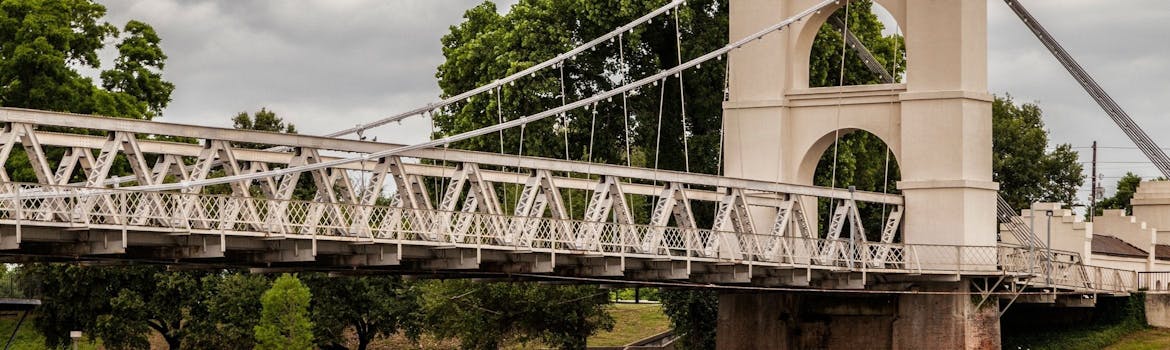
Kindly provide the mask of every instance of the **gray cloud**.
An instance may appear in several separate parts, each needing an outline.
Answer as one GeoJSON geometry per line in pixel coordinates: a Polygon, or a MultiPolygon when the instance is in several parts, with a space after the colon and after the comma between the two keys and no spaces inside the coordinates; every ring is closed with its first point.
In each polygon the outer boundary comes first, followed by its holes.
{"type": "MultiPolygon", "coordinates": [[[[165,75],[178,86],[165,116],[164,121],[225,126],[235,112],[269,107],[297,125],[305,133],[326,133],[434,101],[439,93],[433,74],[442,60],[439,39],[450,26],[460,22],[463,11],[480,2],[476,0],[309,1],[101,0],[109,9],[108,21],[119,25],[133,18],[153,24],[163,38],[163,47],[170,57],[165,75]]],[[[1166,118],[1163,105],[1170,95],[1170,45],[1165,45],[1165,23],[1170,23],[1170,3],[1157,0],[1104,1],[1080,0],[1031,0],[1025,4],[1162,146],[1170,146],[1170,118],[1166,118]]],[[[989,0],[990,82],[992,93],[1011,93],[1019,101],[1040,103],[1054,142],[1085,146],[1096,140],[1107,146],[1131,146],[1129,142],[1002,2],[989,0]]],[[[408,143],[424,140],[430,124],[418,118],[397,127],[385,127],[371,133],[385,140],[408,143]]],[[[1108,177],[1120,176],[1128,166],[1144,176],[1157,174],[1152,167],[1138,164],[1112,164],[1102,171],[1108,177]]],[[[1144,161],[1136,150],[1113,149],[1102,151],[1102,161],[1144,161]]],[[[503,11],[515,0],[510,0],[499,6],[503,11]]],[[[110,62],[112,50],[102,55],[110,62]]]]}
{"type": "MultiPolygon", "coordinates": [[[[1170,96],[1170,85],[1165,83],[1170,77],[1170,45],[1165,44],[1166,23],[1170,23],[1170,3],[1154,0],[1110,1],[1075,0],[1047,1],[1033,0],[1025,3],[1031,12],[1094,77],[1155,141],[1164,146],[1170,146],[1166,131],[1170,129],[1170,123],[1164,104],[1170,96]]],[[[989,1],[989,69],[991,90],[996,93],[1010,93],[1022,102],[1037,102],[1045,111],[1045,121],[1054,142],[1088,147],[1095,139],[1102,146],[1131,147],[1132,143],[1047,51],[1010,10],[999,1],[989,1]]],[[[1109,163],[1101,166],[1099,172],[1106,176],[1106,187],[1111,191],[1117,178],[1129,170],[1147,177],[1158,176],[1157,169],[1147,164],[1109,163]]],[[[1099,160],[1105,162],[1129,162],[1146,160],[1136,149],[1101,149],[1099,160]]],[[[1078,149],[1086,162],[1090,159],[1089,149],[1078,149]]]]}
{"type": "MultiPolygon", "coordinates": [[[[268,107],[298,126],[303,133],[326,133],[420,105],[435,99],[439,92],[433,75],[442,58],[439,40],[449,27],[460,22],[464,10],[478,4],[479,0],[313,1],[249,1],[165,0],[161,1],[103,0],[108,9],[107,21],[119,25],[134,18],[152,24],[163,39],[162,46],[169,56],[164,76],[176,84],[174,100],[163,116],[165,121],[225,126],[233,113],[268,107]]],[[[416,142],[425,139],[430,123],[416,121],[400,127],[384,128],[371,133],[385,140],[416,142]]],[[[112,48],[103,54],[112,59],[112,48]]]]}

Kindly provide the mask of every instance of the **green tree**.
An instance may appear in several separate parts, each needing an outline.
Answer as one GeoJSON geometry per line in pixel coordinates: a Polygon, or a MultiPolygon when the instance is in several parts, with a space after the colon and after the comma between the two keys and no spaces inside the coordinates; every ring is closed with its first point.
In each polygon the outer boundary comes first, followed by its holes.
{"type": "Polygon", "coordinates": [[[461,349],[496,349],[508,342],[526,343],[537,339],[550,346],[567,349],[584,349],[586,338],[597,331],[612,329],[614,321],[605,310],[608,300],[608,293],[595,286],[550,286],[533,283],[480,283],[464,280],[430,282],[426,285],[420,302],[425,315],[424,322],[429,333],[441,338],[459,340],[461,349]]]}
{"type": "Polygon", "coordinates": [[[262,309],[259,323],[254,329],[257,343],[254,349],[290,350],[307,349],[313,348],[313,325],[309,318],[308,309],[311,297],[309,289],[295,276],[286,273],[277,278],[273,283],[271,288],[262,295],[261,300],[262,309]]]}
{"type": "Polygon", "coordinates": [[[385,276],[329,277],[320,273],[301,275],[313,294],[311,309],[317,344],[323,349],[346,349],[343,344],[346,331],[352,329],[358,339],[357,349],[364,350],[375,337],[392,335],[404,328],[408,333],[417,336],[418,324],[412,321],[418,309],[419,289],[405,283],[396,277],[385,276]]]}
{"type": "Polygon", "coordinates": [[[127,267],[110,267],[110,273],[130,274],[135,279],[123,285],[110,301],[110,312],[97,317],[95,334],[102,339],[104,346],[115,349],[136,349],[149,347],[148,337],[151,330],[160,334],[167,343],[169,349],[180,349],[193,320],[190,315],[199,313],[205,305],[201,297],[204,288],[202,278],[206,272],[174,272],[158,266],[127,267]]]}
{"type": "MultiPolygon", "coordinates": [[[[273,111],[263,107],[251,115],[246,112],[240,112],[232,118],[233,128],[243,130],[264,131],[278,133],[296,134],[297,130],[294,124],[286,122],[273,111]]],[[[316,185],[309,173],[301,173],[291,199],[304,200],[313,200],[316,193],[316,185]]],[[[273,147],[274,145],[244,142],[235,142],[234,146],[242,148],[257,149],[264,149],[273,147]]],[[[224,194],[231,193],[230,185],[222,184],[207,187],[206,191],[210,193],[224,194]]],[[[260,185],[256,183],[252,190],[253,196],[262,196],[260,185]]],[[[225,174],[222,170],[216,170],[210,177],[219,177],[225,174]]],[[[270,164],[271,167],[283,167],[286,165],[270,164]]]]}
{"type": "Polygon", "coordinates": [[[22,265],[18,270],[20,287],[26,296],[41,299],[43,304],[37,309],[37,317],[33,319],[33,324],[39,332],[44,335],[46,348],[60,348],[70,343],[69,332],[75,330],[93,330],[96,322],[95,316],[109,311],[109,301],[118,290],[110,286],[122,284],[118,277],[108,273],[105,269],[80,265],[35,263],[22,265]]]}
{"type": "Polygon", "coordinates": [[[25,294],[23,290],[21,290],[20,281],[19,268],[13,265],[3,264],[5,265],[0,265],[0,298],[23,298],[25,294]]]}
{"type": "Polygon", "coordinates": [[[241,112],[232,118],[234,128],[237,129],[263,131],[294,134],[297,133],[295,125],[287,123],[274,112],[263,107],[258,111],[254,112],[250,117],[247,112],[241,112]]]}
{"type": "Polygon", "coordinates": [[[191,325],[203,318],[197,316],[205,313],[204,290],[204,272],[171,272],[158,265],[114,266],[86,266],[71,264],[29,264],[20,267],[18,280],[25,294],[43,299],[44,303],[39,309],[35,324],[46,337],[46,346],[53,347],[69,343],[68,332],[72,330],[84,330],[102,339],[105,347],[113,349],[132,349],[149,347],[148,337],[152,331],[161,335],[171,349],[180,349],[185,339],[191,332],[191,325]]]}
{"type": "Polygon", "coordinates": [[[993,105],[993,164],[994,180],[1000,183],[1000,194],[1016,209],[1028,208],[1032,202],[1047,201],[1075,204],[1075,190],[1082,185],[1084,180],[1083,168],[1078,162],[1078,157],[1068,144],[1059,145],[1047,152],[1049,144],[1048,133],[1044,128],[1041,109],[1037,105],[1029,103],[1016,104],[1010,95],[995,98],[993,105]]]}
{"type": "MultiPolygon", "coordinates": [[[[620,97],[599,104],[588,110],[573,110],[563,118],[550,118],[527,125],[522,141],[519,129],[503,131],[503,146],[499,137],[481,137],[457,143],[453,147],[517,154],[523,141],[524,154],[556,158],[589,159],[595,162],[626,164],[625,147],[613,147],[629,142],[643,165],[682,170],[687,162],[683,154],[690,153],[692,171],[715,173],[718,148],[722,98],[711,100],[702,96],[723,96],[723,61],[714,61],[684,73],[689,148],[683,146],[678,79],[667,79],[663,85],[644,88],[629,96],[629,134],[626,129],[620,97]],[[675,117],[658,122],[658,114],[675,117]],[[662,146],[656,147],[659,132],[662,146]],[[566,155],[565,137],[569,145],[566,155]]],[[[489,1],[467,11],[464,21],[442,38],[445,61],[437,70],[444,96],[451,96],[524,69],[570,49],[576,43],[588,41],[661,5],[662,1],[624,1],[610,4],[589,0],[558,1],[544,0],[522,0],[501,16],[489,1]]],[[[661,20],[636,28],[619,42],[610,42],[564,63],[564,100],[573,101],[605,91],[624,82],[613,77],[626,76],[625,83],[678,64],[674,20],[661,20]],[[625,62],[615,61],[621,44],[625,62]]],[[[503,88],[499,95],[486,95],[450,106],[434,116],[438,135],[449,135],[536,113],[561,104],[562,79],[559,69],[551,69],[503,88]]],[[[710,0],[689,1],[680,14],[684,61],[726,44],[726,2],[710,0]]]]}
{"type": "Polygon", "coordinates": [[[163,80],[161,72],[165,64],[166,56],[159,45],[161,40],[152,27],[145,23],[132,20],[127,23],[123,33],[128,35],[117,46],[120,55],[115,61],[114,69],[101,72],[102,86],[109,91],[123,93],[144,104],[147,109],[141,114],[147,119],[160,115],[170,101],[170,96],[174,89],[174,84],[163,80]]]}
{"type": "MultiPolygon", "coordinates": [[[[75,67],[101,68],[97,52],[108,41],[118,37],[117,27],[100,20],[106,13],[105,7],[90,0],[43,1],[37,0],[0,0],[0,106],[36,109],[139,119],[151,119],[158,116],[169,102],[173,84],[162,80],[161,71],[165,58],[159,45],[160,40],[148,24],[132,21],[126,25],[126,37],[117,45],[119,52],[114,68],[101,73],[103,89],[96,86],[93,80],[78,73],[75,67]]],[[[36,179],[24,150],[17,147],[4,166],[15,181],[34,183],[36,179]]],[[[129,173],[128,162],[119,158],[110,174],[129,173]]],[[[51,159],[59,158],[64,152],[62,148],[49,147],[44,150],[51,159]]],[[[87,134],[92,131],[57,127],[53,130],[87,134]]]]}
{"type": "Polygon", "coordinates": [[[141,119],[150,119],[160,114],[169,101],[174,85],[161,79],[161,69],[166,58],[159,45],[160,40],[149,25],[136,21],[129,22],[125,28],[128,35],[118,44],[119,54],[114,68],[101,73],[104,89],[100,89],[88,78],[81,75],[74,67],[101,68],[97,53],[107,40],[119,36],[117,28],[99,19],[105,15],[106,7],[88,0],[53,1],[7,0],[0,3],[0,106],[28,108],[141,119]]]}
{"type": "Polygon", "coordinates": [[[660,294],[663,310],[670,320],[673,331],[680,337],[678,347],[682,349],[715,349],[716,326],[718,311],[718,293],[710,290],[679,290],[663,289],[660,294]]]}
{"type": "MultiPolygon", "coordinates": [[[[848,85],[864,85],[885,83],[880,75],[871,71],[852,48],[843,50],[842,32],[838,28],[827,22],[819,29],[810,52],[809,87],[822,87],[848,85]],[[842,54],[844,54],[844,74],[842,74],[842,54]]],[[[873,11],[873,4],[871,0],[856,0],[848,2],[849,10],[839,9],[833,13],[832,19],[843,23],[847,22],[851,33],[863,43],[877,61],[898,80],[905,67],[905,47],[903,38],[899,35],[883,35],[884,25],[873,11]]]]}
{"type": "Polygon", "coordinates": [[[183,344],[183,349],[206,349],[251,348],[255,346],[254,327],[258,324],[262,312],[261,297],[270,287],[270,281],[265,276],[231,271],[207,275],[203,279],[202,297],[206,307],[191,315],[193,322],[183,344]]]}
{"type": "Polygon", "coordinates": [[[104,46],[103,42],[117,32],[115,27],[99,20],[105,13],[105,7],[90,1],[48,1],[19,0],[0,2],[0,105],[7,106],[61,111],[84,112],[93,110],[93,96],[96,90],[90,79],[83,77],[69,66],[74,65],[96,68],[100,67],[97,51],[104,46]]]}
{"type": "Polygon", "coordinates": [[[155,286],[150,277],[160,269],[149,266],[88,266],[73,264],[34,263],[20,266],[18,282],[25,295],[43,300],[43,304],[38,308],[34,325],[45,337],[46,347],[54,348],[69,344],[69,331],[84,330],[103,338],[106,346],[117,349],[141,347],[145,343],[148,330],[147,320],[151,317],[145,310],[151,306],[144,303],[143,290],[152,290],[155,286]]]}
{"type": "Polygon", "coordinates": [[[1100,200],[1094,207],[1094,215],[1099,216],[1107,209],[1124,209],[1127,215],[1132,215],[1132,207],[1131,200],[1136,192],[1142,181],[1141,177],[1131,172],[1127,172],[1118,182],[1116,187],[1116,191],[1113,196],[1107,197],[1100,200]]]}
{"type": "MultiPolygon", "coordinates": [[[[457,143],[452,147],[516,154],[523,147],[524,155],[563,158],[679,170],[709,173],[717,172],[726,65],[723,60],[708,62],[684,73],[683,96],[677,79],[669,79],[629,94],[627,111],[618,97],[587,109],[571,111],[563,116],[534,122],[521,129],[506,130],[497,137],[480,137],[457,143]],[[684,145],[681,99],[684,95],[687,137],[684,145]],[[628,160],[624,150],[627,143],[632,149],[628,160]]],[[[503,88],[497,94],[481,96],[446,108],[434,115],[437,136],[450,135],[529,115],[601,92],[678,64],[680,58],[685,61],[725,45],[727,38],[727,1],[691,0],[677,12],[683,46],[677,46],[674,17],[640,26],[622,37],[564,63],[562,69],[547,70],[503,88]]],[[[521,0],[504,16],[488,1],[466,12],[464,21],[442,38],[445,61],[436,72],[445,98],[525,69],[631,21],[665,3],[658,0],[603,2],[592,0],[521,0]]],[[[502,328],[505,316],[485,311],[474,305],[498,305],[484,302],[494,295],[510,295],[505,287],[492,285],[450,304],[434,303],[460,312],[476,313],[476,317],[445,318],[443,335],[458,335],[467,347],[476,343],[490,348],[506,337],[522,338],[523,328],[502,328]]],[[[604,314],[593,302],[571,305],[577,315],[604,314]]],[[[583,207],[585,195],[566,190],[569,209],[583,207]]],[[[704,204],[694,208],[700,222],[710,223],[712,210],[704,204]]],[[[652,202],[632,203],[636,216],[647,217],[652,202]]],[[[525,288],[544,293],[562,292],[560,287],[536,285],[525,288]]],[[[581,326],[573,338],[583,341],[585,332],[597,326],[581,326]]]]}

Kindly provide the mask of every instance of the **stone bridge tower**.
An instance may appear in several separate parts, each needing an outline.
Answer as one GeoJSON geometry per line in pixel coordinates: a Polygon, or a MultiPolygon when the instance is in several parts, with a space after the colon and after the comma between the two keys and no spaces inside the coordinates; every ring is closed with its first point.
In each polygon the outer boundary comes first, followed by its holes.
{"type": "MultiPolygon", "coordinates": [[[[728,176],[812,185],[814,172],[821,155],[832,146],[837,131],[866,130],[889,145],[900,167],[902,180],[898,185],[905,195],[904,243],[987,246],[996,245],[995,198],[998,185],[992,181],[991,95],[987,91],[987,1],[981,0],[873,0],[889,11],[903,29],[908,60],[904,84],[809,88],[809,58],[814,39],[822,24],[843,2],[730,54],[730,99],[724,106],[726,140],[725,169],[728,176]]],[[[730,5],[730,36],[734,41],[798,13],[820,2],[812,0],[731,0],[730,5]]]]}
{"type": "MultiPolygon", "coordinates": [[[[726,139],[725,170],[728,176],[811,185],[818,160],[832,145],[838,131],[867,130],[888,144],[901,169],[900,188],[906,200],[901,239],[904,243],[976,246],[996,245],[995,197],[998,185],[992,181],[992,97],[987,90],[987,0],[872,0],[890,12],[903,31],[908,59],[904,84],[809,88],[810,52],[817,32],[834,11],[846,5],[843,1],[730,54],[730,100],[723,105],[726,139]]],[[[720,349],[864,348],[869,349],[999,349],[998,306],[976,309],[968,296],[959,294],[968,291],[970,281],[953,275],[951,279],[909,281],[900,288],[958,293],[929,295],[888,295],[880,297],[834,296],[790,293],[776,294],[723,294],[720,299],[718,339],[720,349]]],[[[734,41],[797,14],[821,1],[807,0],[730,0],[730,38],[734,41]]]]}

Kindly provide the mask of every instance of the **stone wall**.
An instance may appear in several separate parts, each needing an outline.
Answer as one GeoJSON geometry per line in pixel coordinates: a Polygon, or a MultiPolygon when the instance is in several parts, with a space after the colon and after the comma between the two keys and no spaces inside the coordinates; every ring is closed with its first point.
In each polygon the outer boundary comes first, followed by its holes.
{"type": "Polygon", "coordinates": [[[1147,323],[1151,326],[1166,328],[1170,327],[1170,294],[1147,294],[1145,297],[1145,314],[1147,323]]]}

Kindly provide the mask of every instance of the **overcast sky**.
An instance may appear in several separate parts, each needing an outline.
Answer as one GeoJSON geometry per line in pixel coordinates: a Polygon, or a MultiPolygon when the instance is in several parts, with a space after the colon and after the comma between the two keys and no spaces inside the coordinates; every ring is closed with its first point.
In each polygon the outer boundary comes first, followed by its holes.
{"type": "MultiPolygon", "coordinates": [[[[297,126],[302,134],[323,134],[436,101],[439,91],[433,74],[442,60],[439,39],[477,0],[314,0],[310,1],[98,0],[108,7],[107,21],[120,26],[131,18],[153,24],[169,57],[164,75],[177,86],[163,121],[228,127],[233,114],[267,107],[297,126]]],[[[1029,0],[1027,7],[1161,146],[1170,146],[1170,113],[1164,105],[1170,99],[1170,49],[1164,33],[1170,28],[1170,2],[1159,0],[1029,0]]],[[[1084,148],[1094,140],[1107,147],[1132,147],[1130,142],[1000,0],[989,0],[990,83],[993,94],[1011,93],[1019,101],[1038,103],[1045,111],[1045,119],[1054,141],[1084,148]]],[[[369,133],[386,142],[413,143],[425,140],[430,124],[424,119],[416,119],[369,133]]],[[[1150,177],[1159,173],[1149,164],[1103,163],[1101,170],[1109,186],[1128,169],[1150,177]]],[[[1134,149],[1102,149],[1101,162],[1126,162],[1145,161],[1134,149]]],[[[102,62],[112,62],[113,51],[107,49],[102,62]]],[[[515,0],[499,1],[502,12],[515,0]]],[[[1080,149],[1084,160],[1088,161],[1088,148],[1080,149]]]]}

